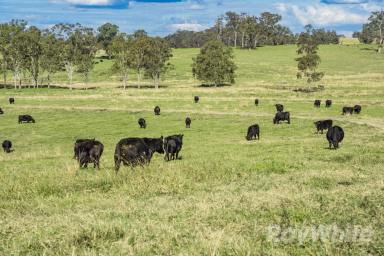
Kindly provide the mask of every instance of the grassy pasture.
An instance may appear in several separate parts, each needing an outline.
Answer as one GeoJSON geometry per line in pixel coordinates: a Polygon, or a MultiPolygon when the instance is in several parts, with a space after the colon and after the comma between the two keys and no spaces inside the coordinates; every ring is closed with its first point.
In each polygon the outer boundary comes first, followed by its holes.
{"type": "MultiPolygon", "coordinates": [[[[0,105],[6,113],[0,117],[0,140],[12,139],[15,151],[11,154],[0,153],[0,255],[384,255],[384,173],[384,116],[384,58],[376,54],[369,46],[360,45],[346,46],[321,46],[320,53],[323,60],[321,67],[326,73],[323,83],[325,90],[308,94],[292,92],[294,88],[303,86],[303,82],[295,80],[295,46],[264,47],[254,51],[235,51],[238,73],[237,84],[231,87],[201,88],[191,76],[190,66],[197,49],[176,49],[172,61],[175,67],[167,76],[162,89],[118,89],[118,77],[110,72],[111,61],[105,60],[96,65],[91,85],[98,88],[89,90],[43,89],[0,89],[0,105]],[[117,176],[113,170],[113,148],[120,138],[138,136],[156,137],[183,132],[185,139],[180,161],[165,162],[162,155],[155,155],[149,167],[132,169],[123,167],[117,176]],[[324,242],[307,240],[300,244],[296,241],[285,243],[268,241],[267,230],[272,225],[296,228],[321,225],[336,225],[343,229],[353,225],[372,228],[374,232],[371,241],[367,243],[324,242]],[[100,172],[91,168],[79,170],[73,158],[73,140],[83,137],[94,137],[105,143],[100,172]],[[315,135],[313,121],[329,118],[344,128],[346,136],[339,151],[328,150],[325,135],[315,135]],[[283,103],[292,116],[292,124],[273,125],[274,103],[283,103]],[[244,137],[247,127],[255,122],[261,125],[261,141],[247,142],[244,137]],[[359,104],[364,107],[361,115],[341,116],[341,106],[359,104]],[[29,113],[37,120],[35,124],[17,124],[17,114],[29,113]],[[313,99],[333,99],[334,105],[329,109],[313,107],[313,99]],[[140,130],[136,120],[144,116],[148,125],[147,130],[140,130]],[[192,129],[185,129],[184,120],[186,116],[192,117],[192,129]],[[158,104],[162,110],[161,116],[154,116],[153,109],[158,104]],[[15,97],[16,105],[8,105],[7,100],[11,96],[15,97]],[[200,104],[193,104],[193,95],[200,95],[200,104]],[[261,99],[259,108],[253,105],[255,97],[261,99]]],[[[57,78],[63,85],[65,75],[60,73],[57,78]]]]}

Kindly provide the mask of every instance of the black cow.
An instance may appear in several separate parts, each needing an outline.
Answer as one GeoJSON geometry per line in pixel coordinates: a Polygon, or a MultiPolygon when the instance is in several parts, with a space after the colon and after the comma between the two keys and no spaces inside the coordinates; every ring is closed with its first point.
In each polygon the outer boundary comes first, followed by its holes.
{"type": "Polygon", "coordinates": [[[185,120],[186,128],[190,128],[191,122],[192,122],[190,117],[187,117],[185,120]]]}
{"type": "Polygon", "coordinates": [[[136,166],[141,165],[149,164],[152,157],[155,151],[161,154],[165,153],[164,152],[163,143],[163,137],[158,138],[126,138],[119,141],[116,146],[115,151],[114,157],[115,165],[115,169],[116,173],[120,170],[121,161],[125,165],[132,167],[132,168],[136,166]]]}
{"type": "Polygon", "coordinates": [[[80,168],[84,167],[87,168],[88,163],[93,163],[95,168],[99,169],[100,167],[100,159],[104,150],[104,145],[100,142],[96,140],[86,140],[88,141],[81,142],[76,145],[75,146],[75,150],[78,151],[74,154],[77,156],[78,163],[79,161],[80,168]]]}
{"type": "Polygon", "coordinates": [[[8,140],[4,140],[6,141],[3,141],[2,146],[3,150],[5,151],[3,152],[9,153],[13,150],[11,150],[12,146],[12,142],[8,140]]]}
{"type": "Polygon", "coordinates": [[[160,107],[158,106],[157,105],[154,109],[155,116],[156,115],[160,115],[160,107]]]}
{"type": "Polygon", "coordinates": [[[259,99],[255,99],[255,105],[258,106],[259,104],[259,99]]]}
{"type": "Polygon", "coordinates": [[[4,114],[4,112],[0,107],[0,114],[4,114]]]}
{"type": "Polygon", "coordinates": [[[197,103],[199,102],[199,96],[194,96],[194,102],[197,103]]]}
{"type": "Polygon", "coordinates": [[[283,112],[284,110],[284,106],[281,104],[276,104],[275,106],[277,111],[279,112],[283,112]]]}
{"type": "Polygon", "coordinates": [[[352,115],[354,111],[354,108],[352,107],[343,107],[342,112],[343,115],[349,114],[348,113],[352,115]]]}
{"type": "Polygon", "coordinates": [[[328,108],[332,106],[332,100],[328,100],[330,99],[326,100],[326,107],[328,108]]]}
{"type": "Polygon", "coordinates": [[[314,107],[320,108],[321,104],[321,100],[315,100],[314,103],[314,107]]]}
{"type": "Polygon", "coordinates": [[[35,123],[35,120],[31,117],[33,116],[27,115],[19,115],[18,118],[18,122],[19,124],[24,123],[31,123],[29,122],[35,123]]]}
{"type": "Polygon", "coordinates": [[[81,143],[89,141],[95,141],[95,138],[91,139],[78,139],[75,141],[74,148],[74,156],[73,158],[78,160],[79,158],[79,148],[81,143]]]}
{"type": "Polygon", "coordinates": [[[360,114],[360,113],[362,109],[363,108],[359,105],[355,105],[353,109],[356,114],[360,114]]]}
{"type": "Polygon", "coordinates": [[[317,129],[317,133],[321,132],[321,134],[323,134],[323,130],[327,130],[332,127],[333,123],[333,121],[331,120],[321,120],[313,123],[315,124],[315,125],[317,129]]]}
{"type": "Polygon", "coordinates": [[[342,128],[338,126],[334,126],[330,128],[329,127],[326,137],[329,143],[329,148],[331,149],[333,144],[334,149],[340,148],[339,147],[339,142],[340,144],[343,140],[344,136],[344,132],[342,128]]]}
{"type": "Polygon", "coordinates": [[[275,118],[273,119],[273,123],[275,124],[279,124],[280,121],[287,121],[289,125],[290,123],[290,112],[278,112],[275,114],[275,118]]]}
{"type": "Polygon", "coordinates": [[[140,127],[141,128],[145,129],[146,127],[146,120],[144,118],[140,118],[138,121],[138,123],[140,127]]]}
{"type": "Polygon", "coordinates": [[[260,137],[260,129],[258,124],[255,124],[251,126],[248,129],[246,139],[247,140],[249,141],[254,139],[254,140],[258,139],[259,141],[260,137]]]}
{"type": "Polygon", "coordinates": [[[15,103],[15,99],[13,98],[9,98],[9,102],[10,104],[14,104],[15,103]]]}
{"type": "Polygon", "coordinates": [[[178,158],[179,152],[181,151],[183,143],[183,135],[181,134],[179,135],[175,135],[169,136],[164,139],[164,147],[166,155],[165,154],[165,159],[168,161],[173,160],[177,160],[178,158]]]}

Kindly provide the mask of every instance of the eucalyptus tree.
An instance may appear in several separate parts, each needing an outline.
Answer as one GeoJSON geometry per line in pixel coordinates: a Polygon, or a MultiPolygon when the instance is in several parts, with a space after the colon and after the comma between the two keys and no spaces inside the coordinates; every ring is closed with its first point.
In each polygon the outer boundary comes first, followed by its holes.
{"type": "Polygon", "coordinates": [[[114,38],[109,46],[109,51],[112,55],[114,57],[114,61],[113,70],[117,71],[121,74],[123,82],[123,88],[126,89],[128,82],[128,77],[130,68],[133,67],[133,63],[132,38],[124,34],[119,34],[114,38]]]}
{"type": "Polygon", "coordinates": [[[155,38],[147,38],[147,50],[144,59],[144,64],[146,75],[153,79],[155,88],[158,89],[162,74],[163,74],[173,66],[168,62],[172,55],[172,50],[166,40],[162,38],[157,37],[155,38]]]}

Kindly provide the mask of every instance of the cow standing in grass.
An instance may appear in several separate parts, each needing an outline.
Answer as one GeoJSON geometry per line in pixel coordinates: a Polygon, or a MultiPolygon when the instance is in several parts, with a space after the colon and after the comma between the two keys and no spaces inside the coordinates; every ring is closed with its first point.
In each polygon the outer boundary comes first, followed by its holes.
{"type": "Polygon", "coordinates": [[[2,147],[4,151],[4,152],[9,153],[13,150],[11,150],[12,148],[12,142],[8,140],[5,140],[4,142],[3,140],[2,147]]]}
{"type": "Polygon", "coordinates": [[[354,111],[354,108],[352,107],[343,107],[342,112],[343,115],[349,114],[352,115],[354,111]]]}
{"type": "Polygon", "coordinates": [[[259,140],[260,138],[260,129],[258,124],[255,124],[251,126],[248,129],[246,139],[246,140],[250,141],[251,140],[257,140],[255,139],[259,140]]]}
{"type": "Polygon", "coordinates": [[[278,124],[282,121],[287,121],[288,124],[290,124],[290,112],[277,112],[274,117],[273,122],[274,124],[278,124]]]}
{"type": "Polygon", "coordinates": [[[183,144],[183,135],[181,134],[177,135],[175,135],[169,136],[164,139],[164,147],[166,155],[165,154],[165,159],[168,161],[172,160],[176,160],[179,158],[179,154],[182,148],[183,144]]]}
{"type": "Polygon", "coordinates": [[[359,114],[360,114],[360,113],[362,109],[363,108],[359,105],[355,105],[353,109],[354,111],[354,113],[359,114]]]}
{"type": "Polygon", "coordinates": [[[160,107],[158,106],[157,105],[154,109],[155,116],[156,115],[160,115],[160,107]]]}
{"type": "Polygon", "coordinates": [[[190,117],[187,117],[185,120],[186,128],[190,128],[191,124],[191,122],[192,122],[190,117]]]}
{"type": "Polygon", "coordinates": [[[29,115],[19,115],[18,120],[18,122],[19,124],[24,123],[35,123],[35,121],[33,117],[29,115]]]}
{"type": "Polygon", "coordinates": [[[281,104],[277,104],[275,105],[277,112],[283,112],[284,110],[284,106],[281,104]]]}
{"type": "Polygon", "coordinates": [[[322,134],[323,134],[323,130],[327,130],[332,127],[333,123],[333,121],[331,120],[321,120],[313,123],[315,124],[317,131],[317,135],[320,131],[321,133],[322,134]]]}
{"type": "Polygon", "coordinates": [[[13,98],[9,98],[9,102],[10,104],[14,104],[15,103],[15,99],[13,98]]]}
{"type": "Polygon", "coordinates": [[[326,107],[329,108],[332,106],[332,100],[328,100],[330,99],[326,100],[326,107]]]}
{"type": "Polygon", "coordinates": [[[4,112],[0,107],[0,114],[4,114],[4,112]]]}
{"type": "Polygon", "coordinates": [[[119,141],[116,146],[114,155],[115,167],[116,174],[120,168],[121,162],[125,165],[132,167],[141,166],[145,165],[150,163],[152,157],[155,152],[162,154],[164,153],[163,144],[163,137],[158,138],[126,138],[119,141]]]}
{"type": "Polygon", "coordinates": [[[259,99],[255,99],[255,106],[258,106],[259,104],[259,99]]]}
{"type": "Polygon", "coordinates": [[[194,96],[194,102],[197,103],[198,103],[200,98],[198,97],[200,96],[194,96]]]}
{"type": "Polygon", "coordinates": [[[139,123],[140,128],[145,129],[146,127],[146,120],[144,118],[140,118],[138,121],[138,125],[139,123]]]}
{"type": "Polygon", "coordinates": [[[104,145],[100,142],[96,140],[86,140],[88,141],[81,142],[74,146],[77,153],[76,152],[78,163],[79,161],[80,168],[87,168],[88,164],[89,163],[93,163],[95,168],[99,169],[100,167],[100,161],[102,154],[104,150],[104,145]]]}
{"type": "Polygon", "coordinates": [[[320,108],[321,104],[321,100],[315,100],[314,103],[314,107],[320,108]]]}
{"type": "Polygon", "coordinates": [[[342,128],[338,126],[334,126],[330,128],[329,127],[326,137],[329,143],[329,148],[331,149],[333,145],[334,150],[339,148],[339,143],[341,143],[343,141],[344,137],[344,132],[342,128]]]}

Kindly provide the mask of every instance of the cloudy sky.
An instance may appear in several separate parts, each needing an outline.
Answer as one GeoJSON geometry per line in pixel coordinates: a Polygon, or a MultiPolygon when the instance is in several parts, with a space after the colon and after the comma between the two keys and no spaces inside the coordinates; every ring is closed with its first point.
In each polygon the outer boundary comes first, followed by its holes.
{"type": "Polygon", "coordinates": [[[73,23],[78,22],[84,25],[96,27],[106,22],[118,24],[123,32],[132,32],[137,29],[144,29],[152,35],[166,35],[180,29],[199,31],[212,26],[215,18],[229,10],[239,12],[245,12],[256,15],[264,11],[279,13],[283,16],[283,24],[290,27],[295,32],[301,31],[304,25],[311,23],[317,27],[323,27],[337,30],[340,34],[350,35],[354,31],[360,30],[362,25],[368,18],[371,11],[384,9],[384,0],[0,0],[0,22],[5,22],[14,19],[26,19],[30,24],[45,28],[61,22],[73,23]]]}

